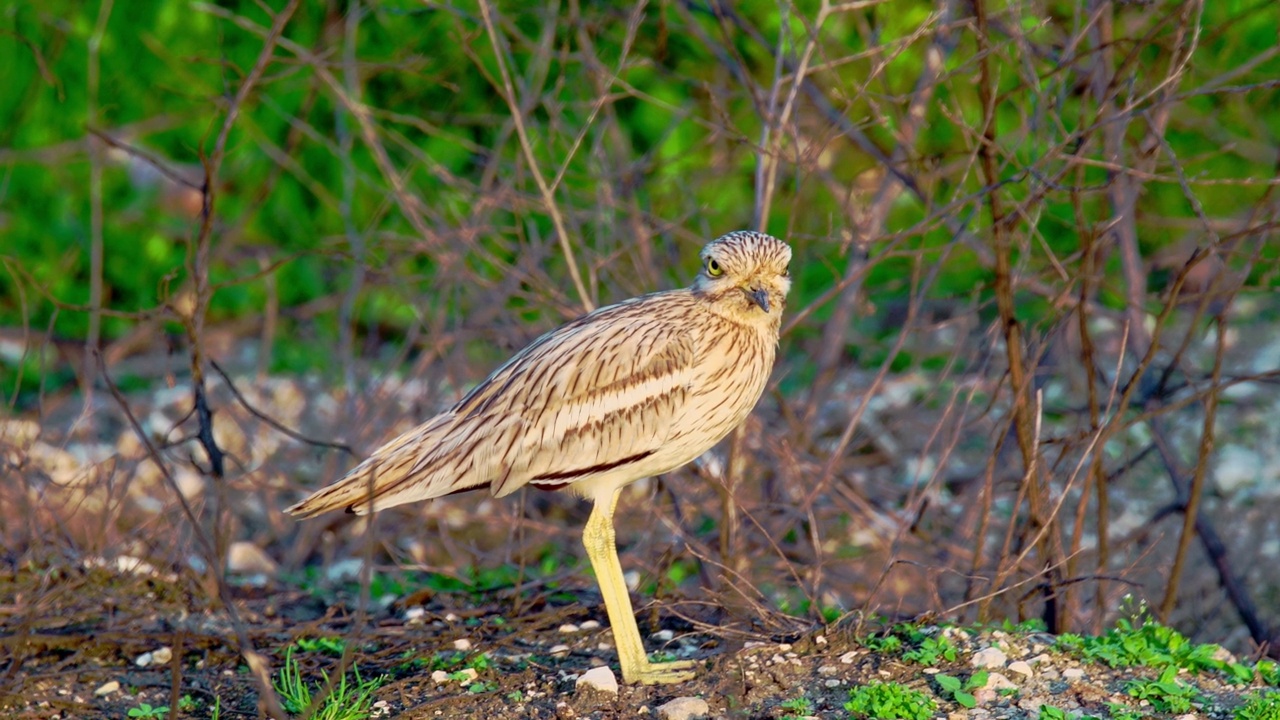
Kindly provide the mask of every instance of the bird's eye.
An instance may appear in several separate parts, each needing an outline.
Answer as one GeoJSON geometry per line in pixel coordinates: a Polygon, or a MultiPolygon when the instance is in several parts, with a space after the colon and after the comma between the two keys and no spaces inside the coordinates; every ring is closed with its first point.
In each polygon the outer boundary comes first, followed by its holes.
{"type": "Polygon", "coordinates": [[[708,258],[706,265],[706,272],[711,277],[720,277],[723,273],[723,269],[716,259],[712,258],[708,258]]]}
{"type": "Polygon", "coordinates": [[[782,276],[785,277],[790,277],[790,274],[789,267],[783,269],[782,276]]]}

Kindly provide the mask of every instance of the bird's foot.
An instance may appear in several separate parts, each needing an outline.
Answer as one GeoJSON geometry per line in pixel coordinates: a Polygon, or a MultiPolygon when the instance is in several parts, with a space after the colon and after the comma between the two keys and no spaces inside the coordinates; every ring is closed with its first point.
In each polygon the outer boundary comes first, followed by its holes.
{"type": "Polygon", "coordinates": [[[624,680],[630,684],[640,684],[649,685],[681,683],[692,679],[697,674],[691,670],[695,665],[695,661],[652,662],[645,660],[636,668],[623,668],[624,680]]]}

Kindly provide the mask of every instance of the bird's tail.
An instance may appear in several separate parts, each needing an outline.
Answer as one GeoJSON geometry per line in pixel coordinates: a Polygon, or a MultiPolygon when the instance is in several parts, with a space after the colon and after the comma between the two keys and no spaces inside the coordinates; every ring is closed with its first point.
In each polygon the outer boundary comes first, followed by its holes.
{"type": "Polygon", "coordinates": [[[362,515],[405,503],[446,495],[460,490],[451,483],[438,482],[440,463],[435,461],[441,450],[438,437],[447,430],[446,416],[441,416],[397,437],[376,450],[373,454],[341,479],[288,508],[286,512],[300,518],[308,518],[333,510],[344,509],[348,512],[362,515]]]}

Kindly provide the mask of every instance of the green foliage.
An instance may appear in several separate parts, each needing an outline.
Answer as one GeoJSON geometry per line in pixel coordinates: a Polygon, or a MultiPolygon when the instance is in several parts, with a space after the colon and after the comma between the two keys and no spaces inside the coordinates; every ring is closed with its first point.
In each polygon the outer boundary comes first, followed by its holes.
{"type": "Polygon", "coordinates": [[[1280,692],[1261,692],[1248,697],[1244,705],[1236,708],[1233,714],[1234,720],[1280,720],[1280,692]]]}
{"type": "MultiPolygon", "coordinates": [[[[796,58],[813,36],[824,69],[808,78],[874,145],[893,149],[914,112],[924,113],[908,171],[930,180],[888,207],[887,235],[869,242],[864,294],[899,305],[917,290],[925,301],[972,299],[990,316],[993,274],[989,256],[976,250],[994,222],[984,201],[990,184],[969,162],[985,116],[972,75],[979,46],[968,35],[948,45],[931,101],[915,108],[916,86],[938,29],[933,4],[919,0],[832,14],[816,29],[811,5],[781,13],[774,3],[740,3],[727,49],[742,65],[726,70],[724,56],[699,38],[720,29],[704,15],[649,8],[630,22],[614,4],[588,4],[571,13],[512,3],[498,8],[508,69],[547,82],[527,88],[528,149],[512,139],[509,102],[495,85],[498,60],[477,14],[374,3],[365,10],[351,37],[358,87],[330,83],[329,59],[347,50],[323,5],[302,4],[229,130],[226,157],[214,184],[211,321],[256,319],[273,302],[284,310],[270,366],[298,371],[335,362],[334,354],[306,350],[336,340],[343,325],[396,338],[430,315],[454,321],[495,305],[532,322],[546,322],[563,307],[567,261],[541,244],[552,234],[550,211],[536,202],[529,157],[555,183],[554,198],[598,294],[608,299],[688,279],[693,244],[661,236],[651,265],[637,278],[626,229],[636,212],[702,234],[750,224],[762,157],[784,157],[765,228],[798,242],[794,304],[807,305],[828,291],[847,266],[848,233],[882,164],[847,140],[810,147],[806,131],[774,150],[761,147],[761,95],[774,72],[775,42],[796,58]],[[326,301],[350,288],[359,289],[348,319],[326,301]],[[363,129],[345,100],[355,96],[371,125],[363,129]]],[[[121,337],[191,282],[191,240],[200,233],[201,217],[172,200],[169,183],[156,181],[152,157],[198,186],[233,96],[258,60],[269,15],[252,2],[176,6],[163,0],[135,0],[111,13],[96,41],[97,6],[53,0],[15,5],[5,29],[17,42],[0,43],[6,82],[0,97],[0,144],[6,176],[0,187],[0,327],[50,328],[58,338],[82,340],[87,332],[94,203],[102,211],[104,337],[121,337]],[[85,127],[116,137],[121,146],[108,151],[85,127]],[[91,89],[87,69],[96,63],[101,81],[91,89]],[[89,179],[95,162],[101,170],[100,192],[89,179]]],[[[1269,146],[1280,131],[1269,81],[1280,73],[1271,19],[1256,4],[1206,3],[1197,19],[1208,32],[1170,82],[1160,75],[1177,59],[1175,29],[1156,3],[1116,9],[1119,54],[1149,71],[1129,78],[1137,118],[1163,97],[1174,120],[1160,139],[1162,161],[1181,158],[1196,202],[1163,164],[1138,196],[1143,253],[1171,247],[1204,207],[1210,217],[1241,217],[1265,194],[1269,154],[1234,149],[1269,146]]],[[[991,32],[1008,51],[988,56],[1000,98],[992,119],[1001,195],[1018,208],[1014,264],[1028,280],[1075,271],[1081,237],[1114,212],[1104,188],[1114,172],[1099,140],[1101,103],[1085,86],[1094,70],[1051,52],[1074,42],[1073,6],[1048,1],[1044,17],[997,24],[991,32]]],[[[0,363],[0,389],[27,397],[53,367],[7,356],[0,363]]],[[[1014,311],[1033,328],[1062,318],[1045,294],[1022,292],[1014,311]]],[[[1273,243],[1250,265],[1251,281],[1275,285],[1273,243]]],[[[1103,303],[1121,303],[1119,266],[1108,264],[1099,280],[1103,303]]],[[[832,120],[803,102],[794,119],[799,127],[827,127],[832,120]]],[[[909,349],[893,358],[894,367],[939,367],[942,355],[914,359],[909,349]]],[[[899,327],[870,318],[857,331],[871,338],[899,327]]],[[[1150,152],[1131,131],[1121,160],[1150,152]]],[[[868,347],[859,363],[888,359],[883,348],[868,347]]],[[[829,303],[812,314],[821,323],[832,311],[829,303]]]]}
{"type": "Polygon", "coordinates": [[[1147,700],[1158,712],[1175,713],[1185,713],[1191,710],[1192,703],[1200,700],[1199,690],[1193,686],[1176,679],[1178,668],[1171,666],[1166,668],[1156,680],[1135,679],[1126,683],[1126,690],[1129,695],[1139,700],[1147,700]]]}
{"type": "Polygon", "coordinates": [[[130,708],[127,713],[128,718],[153,719],[162,719],[166,717],[171,709],[167,706],[153,707],[146,703],[139,703],[138,707],[130,708]]]}
{"type": "Polygon", "coordinates": [[[1170,667],[1199,672],[1211,670],[1221,672],[1234,683],[1248,683],[1254,678],[1255,670],[1246,664],[1229,662],[1214,658],[1221,648],[1213,644],[1194,644],[1175,630],[1150,620],[1136,626],[1128,620],[1120,619],[1116,626],[1100,637],[1085,637],[1073,634],[1062,634],[1057,641],[1057,647],[1088,661],[1100,661],[1112,667],[1144,666],[1159,669],[1170,667]]]}
{"type": "Polygon", "coordinates": [[[897,683],[875,683],[850,689],[848,701],[843,706],[855,718],[873,718],[877,720],[929,720],[936,709],[936,703],[924,693],[906,687],[897,683]]]}
{"type": "Polygon", "coordinates": [[[1037,716],[1039,720],[1069,720],[1068,714],[1060,708],[1046,704],[1040,706],[1037,716]]]}
{"type": "Polygon", "coordinates": [[[935,665],[940,661],[955,662],[957,658],[957,650],[949,638],[939,635],[932,637],[925,637],[919,641],[919,645],[914,649],[904,652],[902,657],[906,661],[926,665],[935,665]]]}
{"type": "Polygon", "coordinates": [[[976,707],[976,700],[971,691],[985,687],[989,676],[988,671],[979,671],[974,673],[964,682],[952,676],[941,673],[934,675],[934,679],[938,684],[944,695],[950,695],[958,704],[970,709],[976,707]]]}
{"type": "Polygon", "coordinates": [[[334,656],[341,656],[345,649],[345,640],[335,637],[321,637],[319,638],[299,638],[296,642],[296,646],[301,650],[305,652],[318,652],[334,656]]]}
{"type": "Polygon", "coordinates": [[[782,720],[797,720],[798,717],[813,715],[813,706],[810,700],[803,697],[799,697],[785,700],[779,703],[779,708],[788,712],[779,719],[782,720]]]}
{"type": "Polygon", "coordinates": [[[1142,720],[1147,716],[1118,703],[1107,703],[1109,714],[1111,720],[1142,720]]]}
{"type": "MultiPolygon", "coordinates": [[[[310,717],[316,720],[362,720],[369,714],[373,701],[373,694],[385,681],[385,675],[366,680],[361,678],[357,667],[353,665],[349,673],[345,674],[334,684],[331,692],[310,717]]],[[[284,665],[273,684],[285,709],[292,714],[301,713],[310,707],[323,684],[310,685],[303,677],[299,666],[291,648],[287,651],[284,665]]]]}

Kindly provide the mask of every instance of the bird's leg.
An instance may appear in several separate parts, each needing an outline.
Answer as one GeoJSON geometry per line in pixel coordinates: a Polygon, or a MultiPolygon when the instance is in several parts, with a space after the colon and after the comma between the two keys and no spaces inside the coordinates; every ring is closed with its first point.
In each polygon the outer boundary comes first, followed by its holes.
{"type": "Polygon", "coordinates": [[[619,491],[613,491],[608,498],[598,498],[584,529],[583,541],[603,597],[616,645],[624,681],[628,683],[663,684],[683,682],[692,678],[695,673],[689,670],[695,663],[688,661],[655,663],[648,660],[640,635],[617,553],[613,520],[613,514],[619,491]]]}

